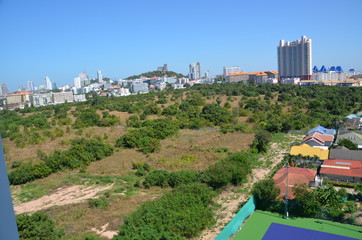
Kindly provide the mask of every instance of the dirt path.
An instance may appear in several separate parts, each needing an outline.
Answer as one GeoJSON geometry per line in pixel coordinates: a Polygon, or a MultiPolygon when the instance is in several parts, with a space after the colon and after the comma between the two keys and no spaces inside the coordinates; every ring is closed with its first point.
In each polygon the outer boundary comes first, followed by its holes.
{"type": "Polygon", "coordinates": [[[14,206],[15,213],[18,214],[29,212],[33,212],[45,209],[54,206],[59,205],[57,206],[64,205],[78,203],[86,200],[92,198],[97,198],[97,193],[113,188],[113,184],[105,186],[99,187],[88,187],[77,185],[69,187],[62,189],[58,189],[58,191],[54,193],[25,203],[19,204],[14,206]]]}
{"type": "Polygon", "coordinates": [[[289,153],[289,148],[285,148],[282,143],[272,143],[269,150],[268,154],[261,159],[259,159],[265,163],[261,167],[257,169],[253,169],[252,173],[249,175],[248,182],[242,186],[233,186],[229,187],[219,195],[217,199],[217,203],[221,205],[220,209],[216,213],[217,222],[212,228],[202,231],[200,239],[205,240],[214,240],[221,231],[231,220],[235,215],[238,208],[239,203],[246,201],[250,196],[250,191],[254,183],[265,178],[278,163],[281,162],[285,154],[289,153]],[[266,163],[271,160],[271,165],[266,163]],[[240,190],[245,190],[241,192],[240,190]]]}

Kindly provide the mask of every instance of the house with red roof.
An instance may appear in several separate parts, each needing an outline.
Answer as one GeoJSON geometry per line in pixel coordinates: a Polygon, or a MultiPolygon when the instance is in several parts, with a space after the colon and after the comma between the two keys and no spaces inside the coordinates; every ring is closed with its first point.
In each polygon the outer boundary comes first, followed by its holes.
{"type": "Polygon", "coordinates": [[[325,146],[329,146],[333,144],[334,139],[334,135],[328,135],[322,134],[319,132],[314,132],[308,135],[303,138],[303,143],[310,145],[308,146],[318,147],[325,146]]]}
{"type": "Polygon", "coordinates": [[[283,168],[279,169],[273,177],[275,184],[280,190],[280,198],[285,198],[286,193],[288,195],[288,199],[292,199],[294,198],[293,191],[293,187],[297,185],[305,184],[310,186],[314,186],[315,184],[316,177],[317,173],[317,171],[311,169],[291,167],[287,167],[289,168],[283,168]]]}
{"type": "Polygon", "coordinates": [[[362,182],[362,161],[345,160],[339,159],[328,159],[324,161],[324,162],[321,166],[320,172],[320,176],[325,177],[331,180],[331,181],[349,183],[358,183],[362,182]]]}

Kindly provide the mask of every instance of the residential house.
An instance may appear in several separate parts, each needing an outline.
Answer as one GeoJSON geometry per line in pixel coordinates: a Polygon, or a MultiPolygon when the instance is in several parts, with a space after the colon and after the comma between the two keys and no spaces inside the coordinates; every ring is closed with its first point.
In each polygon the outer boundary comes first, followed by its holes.
{"type": "Polygon", "coordinates": [[[347,119],[346,124],[346,129],[349,130],[353,130],[357,129],[361,130],[362,128],[362,118],[360,117],[355,118],[347,119]]]}
{"type": "Polygon", "coordinates": [[[331,149],[329,153],[329,159],[340,159],[347,160],[362,161],[362,151],[360,150],[350,150],[347,148],[343,146],[340,146],[335,149],[331,149]]]}
{"type": "Polygon", "coordinates": [[[280,198],[285,198],[287,194],[288,195],[288,199],[292,199],[294,198],[293,191],[292,191],[294,186],[296,185],[305,184],[311,186],[315,186],[317,171],[311,169],[303,168],[287,167],[289,168],[283,168],[279,169],[273,177],[275,184],[280,190],[280,198]]]}
{"type": "Polygon", "coordinates": [[[334,135],[336,134],[336,130],[334,129],[329,129],[325,128],[322,126],[318,126],[308,131],[307,135],[308,133],[308,135],[314,133],[314,132],[318,132],[325,135],[334,135]]]}
{"type": "Polygon", "coordinates": [[[338,135],[336,141],[337,144],[340,140],[345,139],[351,140],[353,143],[357,144],[359,149],[362,149],[362,131],[355,131],[341,130],[338,135]]]}
{"type": "Polygon", "coordinates": [[[329,160],[325,160],[323,165],[321,165],[320,173],[321,177],[325,177],[331,180],[331,181],[349,183],[358,183],[362,182],[362,161],[356,161],[336,159],[327,159],[329,160]]]}
{"type": "Polygon", "coordinates": [[[334,140],[334,135],[326,135],[322,134],[319,132],[314,132],[310,134],[303,138],[303,143],[307,144],[310,146],[315,147],[319,147],[326,146],[328,150],[328,146],[332,145],[334,140]]]}
{"type": "Polygon", "coordinates": [[[324,149],[318,148],[313,147],[306,144],[303,144],[299,146],[293,146],[291,149],[290,154],[292,155],[296,155],[309,156],[311,157],[316,156],[320,158],[322,160],[328,159],[329,151],[324,149]]]}

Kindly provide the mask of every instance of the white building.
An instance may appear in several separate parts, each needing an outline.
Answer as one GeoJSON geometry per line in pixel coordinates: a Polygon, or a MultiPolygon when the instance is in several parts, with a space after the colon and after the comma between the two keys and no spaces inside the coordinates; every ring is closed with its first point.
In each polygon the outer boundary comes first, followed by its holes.
{"type": "Polygon", "coordinates": [[[236,66],[234,67],[224,67],[223,72],[224,77],[225,77],[232,73],[241,72],[240,67],[236,66]]]}
{"type": "Polygon", "coordinates": [[[81,94],[77,95],[74,95],[74,101],[77,102],[83,102],[87,101],[86,98],[85,94],[81,94]]]}
{"type": "Polygon", "coordinates": [[[295,41],[291,42],[282,40],[281,39],[278,48],[278,66],[280,79],[287,78],[299,78],[302,80],[312,80],[312,40],[306,37],[307,36],[302,36],[300,40],[295,41]]]}
{"type": "Polygon", "coordinates": [[[198,62],[194,63],[193,63],[189,65],[189,76],[190,80],[199,79],[201,78],[201,64],[198,62]]]}
{"type": "Polygon", "coordinates": [[[46,76],[45,79],[45,89],[48,90],[52,90],[52,84],[49,78],[49,77],[46,76]]]}
{"type": "Polygon", "coordinates": [[[100,70],[97,70],[97,75],[98,83],[102,83],[103,82],[103,78],[102,74],[100,70]]]}
{"type": "Polygon", "coordinates": [[[74,77],[74,84],[75,88],[81,88],[82,86],[81,85],[81,81],[80,77],[76,77],[75,79],[74,77]]]}
{"type": "Polygon", "coordinates": [[[298,85],[300,81],[300,78],[283,78],[285,79],[281,79],[281,84],[285,84],[298,85]]]}

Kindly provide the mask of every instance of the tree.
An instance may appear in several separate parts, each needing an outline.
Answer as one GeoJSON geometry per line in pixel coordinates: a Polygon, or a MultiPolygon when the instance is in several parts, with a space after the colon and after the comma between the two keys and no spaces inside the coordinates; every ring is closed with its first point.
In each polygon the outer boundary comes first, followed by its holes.
{"type": "Polygon", "coordinates": [[[278,187],[276,187],[274,181],[271,179],[267,179],[260,181],[255,184],[252,190],[252,194],[253,194],[256,201],[256,206],[258,209],[265,210],[270,210],[275,209],[275,206],[278,205],[278,200],[277,200],[280,193],[280,191],[278,187]]]}
{"type": "Polygon", "coordinates": [[[31,215],[22,214],[24,215],[18,215],[16,219],[20,239],[25,240],[55,240],[60,239],[64,234],[62,230],[56,228],[55,223],[46,215],[40,212],[35,213],[31,215]]]}
{"type": "Polygon", "coordinates": [[[295,201],[297,205],[295,209],[295,211],[298,215],[306,217],[315,217],[321,208],[321,206],[320,202],[316,200],[315,196],[312,190],[306,187],[308,186],[304,185],[298,185],[293,188],[293,193],[295,197],[295,201]]]}
{"type": "Polygon", "coordinates": [[[340,140],[339,140],[338,144],[339,146],[343,146],[351,150],[358,150],[358,145],[352,142],[351,140],[347,139],[342,139],[340,140]]]}
{"type": "Polygon", "coordinates": [[[267,151],[268,145],[271,140],[271,136],[269,132],[265,131],[259,131],[255,136],[255,137],[253,141],[253,148],[255,148],[259,153],[267,151]]]}

